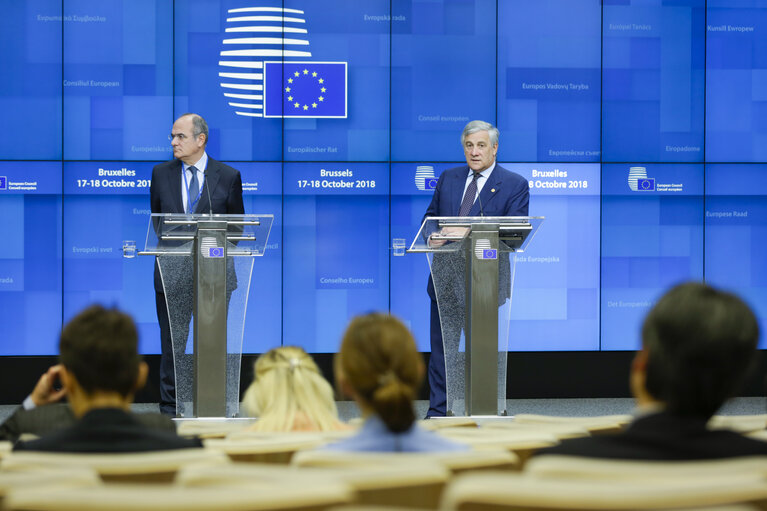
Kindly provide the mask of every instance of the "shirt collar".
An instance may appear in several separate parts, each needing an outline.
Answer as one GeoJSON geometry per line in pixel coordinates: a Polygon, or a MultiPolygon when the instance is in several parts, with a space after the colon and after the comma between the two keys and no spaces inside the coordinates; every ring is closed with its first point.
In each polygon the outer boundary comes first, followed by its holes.
{"type": "MultiPolygon", "coordinates": [[[[208,158],[207,153],[204,151],[201,157],[194,165],[198,172],[204,172],[207,166],[208,158]]],[[[183,166],[183,170],[186,172],[190,166],[183,162],[182,161],[183,166]]]]}
{"type": "MultiPolygon", "coordinates": [[[[494,169],[496,165],[496,164],[495,160],[488,168],[484,170],[479,173],[483,178],[487,179],[490,175],[494,169]]],[[[470,168],[469,168],[467,177],[473,177],[474,173],[474,171],[470,168]]]]}

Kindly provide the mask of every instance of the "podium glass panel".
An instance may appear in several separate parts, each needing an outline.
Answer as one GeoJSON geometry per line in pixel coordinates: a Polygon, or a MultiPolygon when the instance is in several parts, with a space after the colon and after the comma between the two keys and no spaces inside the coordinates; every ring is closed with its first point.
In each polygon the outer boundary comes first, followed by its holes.
{"type": "Polygon", "coordinates": [[[169,314],[175,373],[177,414],[183,417],[218,416],[232,417],[238,415],[240,371],[244,323],[254,258],[263,255],[273,220],[273,215],[207,215],[151,214],[145,248],[139,255],[156,255],[169,314]]]}
{"type": "MultiPolygon", "coordinates": [[[[539,217],[428,217],[423,223],[408,252],[426,254],[435,291],[440,317],[444,352],[448,415],[477,415],[477,396],[488,395],[497,397],[497,402],[490,405],[493,414],[504,415],[506,406],[506,375],[513,285],[515,273],[515,259],[511,252],[522,252],[532,239],[543,218],[539,217]],[[497,325],[481,324],[488,318],[494,318],[497,311],[497,325]],[[498,344],[494,348],[487,343],[498,344]]],[[[479,410],[487,410],[480,403],[479,410]]]]}

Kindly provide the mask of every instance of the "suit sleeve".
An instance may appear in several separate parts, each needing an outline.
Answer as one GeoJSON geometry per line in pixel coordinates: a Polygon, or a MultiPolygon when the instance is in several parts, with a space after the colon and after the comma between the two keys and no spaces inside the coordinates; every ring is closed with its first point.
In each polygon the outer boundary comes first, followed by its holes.
{"type": "Polygon", "coordinates": [[[517,189],[510,197],[507,207],[507,211],[505,216],[528,216],[529,206],[529,183],[523,178],[517,189]]]}
{"type": "Polygon", "coordinates": [[[235,171],[235,175],[233,179],[229,191],[227,201],[227,213],[232,214],[245,214],[243,199],[241,175],[239,171],[235,171]]]}

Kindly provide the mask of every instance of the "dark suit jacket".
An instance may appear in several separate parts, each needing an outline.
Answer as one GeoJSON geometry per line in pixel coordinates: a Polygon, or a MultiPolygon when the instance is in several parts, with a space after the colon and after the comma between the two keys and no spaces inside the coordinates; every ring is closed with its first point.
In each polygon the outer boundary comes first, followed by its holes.
{"type": "Polygon", "coordinates": [[[682,417],[666,412],[662,412],[638,418],[632,422],[624,432],[612,435],[604,435],[566,440],[556,446],[540,450],[536,455],[546,455],[550,454],[599,458],[635,460],[698,460],[767,455],[767,442],[752,439],[735,432],[726,430],[710,430],[706,428],[706,420],[696,418],[682,417]]]}
{"type": "MultiPolygon", "coordinates": [[[[206,176],[200,198],[195,210],[196,213],[234,214],[244,214],[244,207],[242,195],[242,181],[239,171],[208,156],[208,162],[205,171],[206,176]],[[210,202],[206,189],[210,191],[210,202]]],[[[156,165],[153,169],[150,191],[151,213],[185,213],[183,206],[182,195],[181,175],[183,168],[182,162],[176,159],[156,165]]],[[[156,291],[162,293],[163,289],[158,266],[155,264],[154,282],[156,291]]]]}
{"type": "MultiPolygon", "coordinates": [[[[0,439],[16,442],[22,434],[33,434],[37,436],[42,436],[52,431],[73,425],[76,420],[68,404],[64,403],[57,403],[38,407],[31,410],[26,410],[20,406],[0,427],[0,439]]],[[[150,429],[171,433],[175,433],[176,427],[172,420],[166,415],[158,413],[140,413],[133,415],[137,420],[150,429]]]]}
{"type": "Polygon", "coordinates": [[[101,408],[91,410],[71,426],[53,431],[35,440],[17,443],[13,450],[21,450],[55,452],[140,452],[202,447],[201,440],[182,438],[173,433],[151,429],[137,420],[135,415],[116,408],[101,408]]]}
{"type": "MultiPolygon", "coordinates": [[[[495,167],[470,211],[468,216],[528,216],[529,202],[529,185],[525,178],[502,167],[496,163],[495,167]]],[[[446,170],[440,175],[432,200],[423,218],[431,216],[458,216],[459,211],[469,170],[468,164],[446,170]]],[[[499,304],[509,298],[508,282],[510,282],[508,255],[502,253],[499,262],[499,304]]],[[[463,275],[455,283],[456,300],[463,301],[463,275]]],[[[432,279],[430,276],[427,290],[431,299],[436,300],[432,279]]],[[[452,257],[448,254],[434,254],[439,256],[452,257]]],[[[439,263],[435,258],[435,264],[439,263]]]]}

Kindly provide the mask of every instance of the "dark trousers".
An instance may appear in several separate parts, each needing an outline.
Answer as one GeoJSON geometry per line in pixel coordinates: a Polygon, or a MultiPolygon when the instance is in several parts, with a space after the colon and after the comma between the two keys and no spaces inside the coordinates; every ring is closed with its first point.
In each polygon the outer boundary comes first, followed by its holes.
{"type": "Polygon", "coordinates": [[[430,388],[430,406],[427,413],[427,417],[446,415],[446,398],[445,361],[442,334],[439,313],[436,300],[431,300],[430,327],[431,354],[429,360],[428,377],[430,388]]]}
{"type": "MultiPolygon", "coordinates": [[[[156,293],[156,307],[158,320],[160,328],[161,344],[160,375],[160,411],[165,414],[173,416],[177,415],[176,402],[174,350],[171,335],[170,321],[164,293],[156,293]]],[[[189,316],[184,323],[185,327],[181,327],[181,331],[177,332],[179,339],[187,339],[189,332],[188,326],[192,313],[190,308],[189,316]]],[[[176,348],[176,358],[184,354],[186,346],[179,342],[176,348]]]]}

